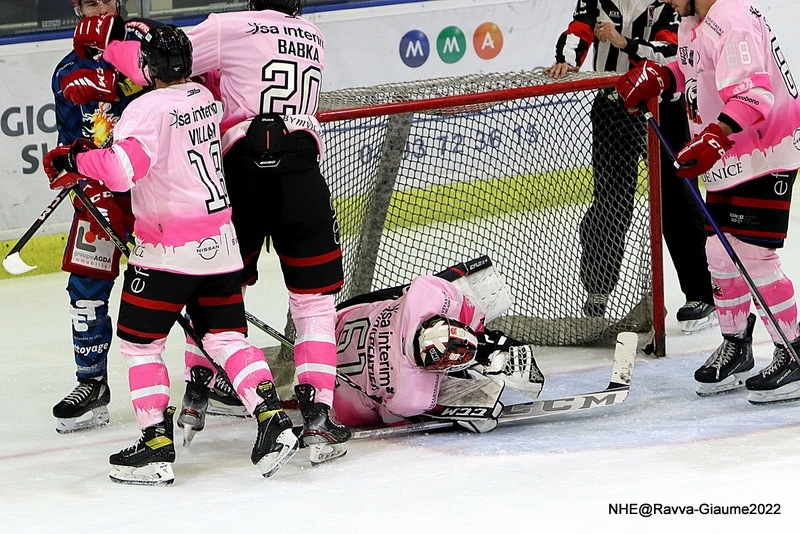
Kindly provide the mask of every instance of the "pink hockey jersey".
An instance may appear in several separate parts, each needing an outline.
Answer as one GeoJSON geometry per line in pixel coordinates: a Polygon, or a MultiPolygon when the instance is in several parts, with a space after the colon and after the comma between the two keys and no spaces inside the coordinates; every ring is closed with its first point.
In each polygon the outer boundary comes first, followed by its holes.
{"type": "Polygon", "coordinates": [[[723,190],[769,173],[800,168],[800,103],[797,86],[770,26],[761,13],[744,0],[717,0],[702,20],[697,17],[684,17],[680,23],[678,35],[678,61],[669,65],[676,78],[678,89],[684,87],[692,134],[697,135],[723,113],[737,122],[744,130],[729,137],[735,144],[702,178],[707,189],[711,191],[723,190]]]}
{"type": "Polygon", "coordinates": [[[289,131],[306,130],[313,134],[318,142],[321,162],[324,152],[320,127],[315,115],[321,90],[324,61],[324,39],[320,30],[307,19],[289,16],[277,11],[267,9],[258,11],[229,12],[211,15],[187,33],[193,45],[193,71],[196,75],[219,70],[219,89],[224,107],[224,115],[222,121],[223,147],[226,151],[233,142],[244,136],[250,120],[260,113],[275,113],[282,115],[289,131]]]}
{"type": "Polygon", "coordinates": [[[337,388],[334,400],[334,408],[337,420],[345,425],[360,426],[383,422],[388,424],[399,423],[406,417],[420,415],[436,405],[441,380],[444,374],[427,371],[417,366],[414,357],[414,339],[421,323],[435,315],[444,315],[468,325],[477,331],[483,331],[484,316],[471,301],[446,280],[432,276],[419,276],[412,282],[404,295],[397,299],[361,304],[340,310],[337,315],[336,332],[338,359],[338,372],[346,375],[372,396],[382,399],[385,407],[345,383],[337,388]]]}
{"type": "Polygon", "coordinates": [[[185,83],[151,91],[129,104],[122,114],[114,130],[115,142],[110,148],[80,153],[76,158],[79,172],[86,176],[103,182],[112,191],[131,191],[132,210],[135,216],[134,228],[136,245],[128,260],[133,265],[173,272],[198,275],[231,272],[241,269],[242,264],[221,167],[220,104],[204,86],[194,83],[185,83]]]}

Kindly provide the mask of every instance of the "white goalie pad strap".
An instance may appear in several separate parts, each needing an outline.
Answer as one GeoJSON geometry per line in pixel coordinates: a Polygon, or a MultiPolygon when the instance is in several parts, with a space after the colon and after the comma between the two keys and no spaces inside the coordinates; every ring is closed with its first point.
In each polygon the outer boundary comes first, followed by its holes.
{"type": "Polygon", "coordinates": [[[512,300],[504,281],[493,265],[452,281],[453,285],[468,297],[486,316],[487,323],[505,313],[512,306],[512,300]]]}

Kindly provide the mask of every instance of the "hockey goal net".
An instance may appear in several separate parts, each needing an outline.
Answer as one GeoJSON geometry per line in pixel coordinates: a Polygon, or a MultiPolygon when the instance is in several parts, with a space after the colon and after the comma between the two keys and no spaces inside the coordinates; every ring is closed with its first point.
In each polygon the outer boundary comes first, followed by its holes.
{"type": "MultiPolygon", "coordinates": [[[[503,74],[483,74],[324,92],[318,116],[323,126],[326,149],[322,170],[331,188],[341,233],[346,282],[338,301],[378,289],[406,283],[418,274],[431,274],[468,259],[488,254],[508,285],[514,306],[489,326],[536,345],[578,345],[613,340],[619,331],[649,332],[664,316],[654,317],[654,256],[659,262],[660,238],[653,240],[649,157],[641,161],[635,186],[631,222],[624,236],[624,253],[619,275],[602,317],[586,316],[583,307],[588,295],[580,276],[581,253],[580,224],[593,200],[592,126],[590,116],[593,100],[613,86],[617,77],[579,72],[558,83],[539,73],[522,72],[503,74]]],[[[644,121],[628,135],[646,137],[644,121]]],[[[623,221],[623,209],[610,215],[623,221]]],[[[602,238],[612,241],[611,231],[602,238]]]]}

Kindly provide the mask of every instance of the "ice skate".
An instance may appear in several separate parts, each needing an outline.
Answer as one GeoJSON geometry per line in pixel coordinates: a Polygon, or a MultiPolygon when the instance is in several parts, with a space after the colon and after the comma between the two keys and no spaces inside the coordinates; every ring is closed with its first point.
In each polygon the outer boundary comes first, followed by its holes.
{"type": "Polygon", "coordinates": [[[177,426],[183,429],[183,446],[188,447],[196,433],[204,429],[205,417],[209,401],[209,385],[214,375],[213,371],[201,366],[195,366],[190,369],[190,380],[186,384],[186,390],[182,402],[182,408],[177,421],[177,426]]]}
{"type": "Polygon", "coordinates": [[[61,401],[53,407],[53,415],[57,418],[56,429],[57,433],[67,433],[95,428],[107,425],[110,419],[107,407],[110,401],[110,393],[105,376],[101,379],[83,378],[78,378],[78,385],[61,401]],[[83,417],[90,412],[89,417],[83,417]]]}
{"type": "Polygon", "coordinates": [[[209,401],[206,413],[212,415],[216,415],[242,417],[249,417],[250,415],[226,377],[218,373],[215,379],[213,388],[209,391],[209,401]]]}
{"type": "Polygon", "coordinates": [[[256,407],[254,415],[258,424],[258,434],[252,450],[251,461],[260,468],[264,477],[270,477],[292,457],[297,451],[299,443],[292,430],[293,424],[290,418],[283,410],[274,385],[271,381],[264,381],[258,385],[256,390],[258,394],[264,401],[256,407]]]}
{"type": "Polygon", "coordinates": [[[176,408],[171,406],[164,411],[164,421],[144,429],[140,438],[135,444],[110,456],[109,461],[112,467],[109,477],[114,482],[124,484],[162,486],[170,485],[174,480],[172,465],[175,460],[175,452],[173,440],[173,416],[176,408]]]}
{"type": "Polygon", "coordinates": [[[606,312],[607,303],[609,296],[605,294],[594,293],[590,293],[583,305],[583,312],[586,317],[595,317],[600,318],[604,316],[606,312]]]}
{"type": "Polygon", "coordinates": [[[509,346],[507,351],[496,351],[492,356],[491,362],[485,369],[483,374],[501,378],[509,388],[534,398],[538,397],[543,387],[545,379],[534,358],[532,345],[509,346]]]}
{"type": "Polygon", "coordinates": [[[351,433],[348,428],[332,420],[329,416],[329,406],[323,403],[315,403],[315,389],[308,384],[299,384],[294,387],[304,424],[300,439],[305,447],[310,449],[310,461],[313,466],[332,461],[345,455],[347,451],[344,443],[351,438],[351,433]]]}
{"type": "Polygon", "coordinates": [[[748,317],[746,330],[738,334],[723,335],[724,340],[704,364],[695,373],[695,379],[697,384],[696,393],[701,396],[709,396],[739,389],[744,387],[744,381],[754,366],[754,362],[752,350],[752,333],[757,318],[751,313],[748,317]]]}
{"type": "MultiPolygon", "coordinates": [[[[745,384],[748,391],[748,401],[753,404],[772,404],[800,400],[800,367],[785,346],[776,344],[772,362],[757,374],[747,379],[745,384]]],[[[791,344],[797,354],[800,349],[800,339],[791,344]]]]}
{"type": "Polygon", "coordinates": [[[687,301],[677,312],[676,316],[683,333],[688,335],[703,330],[719,325],[715,306],[701,301],[687,301]]]}

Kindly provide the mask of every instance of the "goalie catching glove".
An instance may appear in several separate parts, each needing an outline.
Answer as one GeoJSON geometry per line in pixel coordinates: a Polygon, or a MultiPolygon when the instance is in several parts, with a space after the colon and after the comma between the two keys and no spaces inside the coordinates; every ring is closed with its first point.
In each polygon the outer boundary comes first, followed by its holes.
{"type": "Polygon", "coordinates": [[[683,178],[694,178],[709,171],[714,165],[734,144],[726,135],[717,123],[711,123],[698,135],[676,154],[676,161],[680,166],[676,172],[677,176],[683,178]]]}
{"type": "Polygon", "coordinates": [[[43,159],[43,164],[44,170],[50,182],[50,188],[55,190],[71,187],[77,184],[80,180],[84,179],[78,172],[76,158],[77,154],[98,148],[90,140],[83,138],[78,138],[70,145],[61,145],[53,149],[46,153],[43,159]]]}
{"type": "Polygon", "coordinates": [[[639,110],[639,105],[653,98],[657,97],[664,91],[671,90],[674,85],[672,74],[669,69],[652,61],[645,60],[622,76],[617,83],[616,89],[623,101],[624,106],[629,114],[637,114],[639,110]]]}
{"type": "Polygon", "coordinates": [[[497,351],[492,354],[490,364],[484,368],[483,374],[490,376],[495,376],[503,380],[509,388],[534,398],[538,397],[544,385],[545,379],[534,358],[533,345],[510,346],[506,351],[497,351]]]}
{"type": "Polygon", "coordinates": [[[124,40],[126,32],[124,20],[118,15],[100,15],[80,18],[75,30],[73,40],[73,47],[78,56],[84,59],[96,57],[105,50],[109,42],[113,40],[124,40]]]}
{"type": "Polygon", "coordinates": [[[117,100],[117,85],[118,77],[116,71],[109,69],[99,68],[95,69],[79,69],[63,77],[61,81],[61,88],[63,96],[68,100],[79,105],[84,105],[95,101],[112,102],[117,100]]]}

